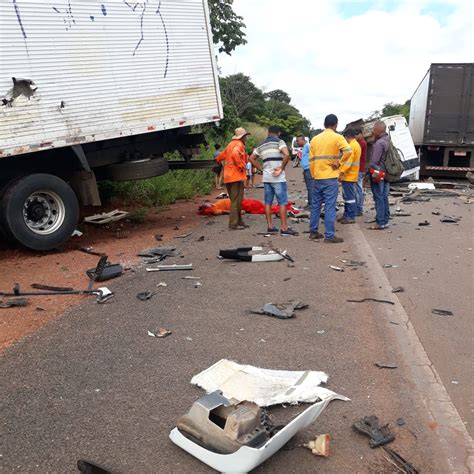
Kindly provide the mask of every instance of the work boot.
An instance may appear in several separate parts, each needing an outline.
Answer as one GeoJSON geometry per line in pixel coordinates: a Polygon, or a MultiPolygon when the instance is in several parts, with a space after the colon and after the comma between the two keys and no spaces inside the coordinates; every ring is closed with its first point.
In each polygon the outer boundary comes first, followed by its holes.
{"type": "Polygon", "coordinates": [[[324,238],[324,235],[318,232],[311,232],[309,236],[309,240],[315,241],[313,240],[319,240],[324,238]]]}
{"type": "Polygon", "coordinates": [[[337,236],[334,237],[330,239],[325,238],[324,241],[326,243],[340,243],[344,242],[344,239],[339,237],[335,237],[337,236]]]}
{"type": "Polygon", "coordinates": [[[349,219],[343,218],[339,220],[339,223],[344,224],[352,224],[356,223],[355,219],[349,219]]]}

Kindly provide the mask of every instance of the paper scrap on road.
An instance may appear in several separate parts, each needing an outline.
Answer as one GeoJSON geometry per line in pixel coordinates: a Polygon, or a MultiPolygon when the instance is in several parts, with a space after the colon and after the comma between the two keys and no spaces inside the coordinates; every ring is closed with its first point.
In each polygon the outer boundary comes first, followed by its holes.
{"type": "Polygon", "coordinates": [[[349,401],[349,399],[320,386],[321,383],[326,383],[329,377],[326,373],[318,371],[292,371],[263,369],[247,365],[241,365],[228,359],[223,359],[192,378],[191,384],[202,387],[208,394],[220,389],[226,398],[251,401],[263,407],[279,404],[288,404],[309,403],[334,397],[341,400],[349,401]]]}

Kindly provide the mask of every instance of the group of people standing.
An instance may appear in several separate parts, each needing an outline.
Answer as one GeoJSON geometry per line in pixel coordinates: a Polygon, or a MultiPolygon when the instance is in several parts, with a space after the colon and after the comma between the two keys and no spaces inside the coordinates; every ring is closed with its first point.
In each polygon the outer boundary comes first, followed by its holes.
{"type": "MultiPolygon", "coordinates": [[[[373,135],[374,141],[367,170],[367,144],[360,129],[347,129],[341,134],[337,133],[338,120],[335,115],[331,114],[325,118],[324,131],[317,135],[308,144],[304,136],[297,136],[298,146],[302,147],[301,165],[308,193],[308,206],[311,210],[310,221],[310,240],[324,239],[325,243],[341,243],[344,239],[337,237],[335,228],[339,183],[341,183],[344,202],[344,213],[338,221],[342,224],[352,224],[356,222],[356,217],[363,215],[364,199],[364,181],[367,177],[370,181],[376,209],[376,223],[369,229],[382,230],[388,226],[390,215],[388,199],[389,183],[383,179],[377,179],[371,174],[374,169],[383,171],[389,145],[389,139],[384,121],[374,123],[373,135]],[[324,204],[324,234],[319,232],[319,227],[324,204]]],[[[290,161],[290,156],[286,143],[280,139],[281,129],[271,126],[268,131],[268,137],[248,156],[245,150],[245,143],[249,134],[244,128],[238,128],[230,143],[216,158],[217,162],[223,166],[224,181],[231,201],[231,207],[229,219],[229,229],[233,230],[244,229],[248,227],[242,219],[241,207],[247,175],[246,171],[249,166],[261,171],[263,175],[265,211],[269,233],[275,233],[279,230],[273,225],[271,208],[275,197],[280,207],[280,217],[281,221],[280,234],[286,236],[295,236],[299,234],[287,224],[288,190],[285,169],[290,161]]]]}

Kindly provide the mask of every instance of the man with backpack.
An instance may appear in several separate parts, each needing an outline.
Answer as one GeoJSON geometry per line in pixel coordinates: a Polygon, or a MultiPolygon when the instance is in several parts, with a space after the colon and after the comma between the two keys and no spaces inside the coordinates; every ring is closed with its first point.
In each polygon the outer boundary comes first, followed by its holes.
{"type": "Polygon", "coordinates": [[[376,215],[376,223],[368,229],[375,230],[384,230],[389,224],[390,215],[389,202],[389,192],[390,188],[386,173],[386,160],[390,145],[390,138],[386,131],[386,124],[382,121],[378,121],[374,124],[373,131],[373,135],[375,141],[372,147],[372,153],[370,159],[369,172],[371,176],[370,181],[375,205],[376,215]]]}

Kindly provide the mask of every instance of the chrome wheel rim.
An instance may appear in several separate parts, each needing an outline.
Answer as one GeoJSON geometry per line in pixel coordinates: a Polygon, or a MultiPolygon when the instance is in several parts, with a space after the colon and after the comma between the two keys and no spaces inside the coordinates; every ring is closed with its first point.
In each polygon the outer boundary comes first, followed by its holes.
{"type": "Polygon", "coordinates": [[[65,217],[65,208],[63,200],[55,192],[48,190],[38,190],[31,194],[25,201],[23,207],[23,218],[26,226],[34,233],[40,235],[48,235],[57,231],[63,224],[65,217]]]}

